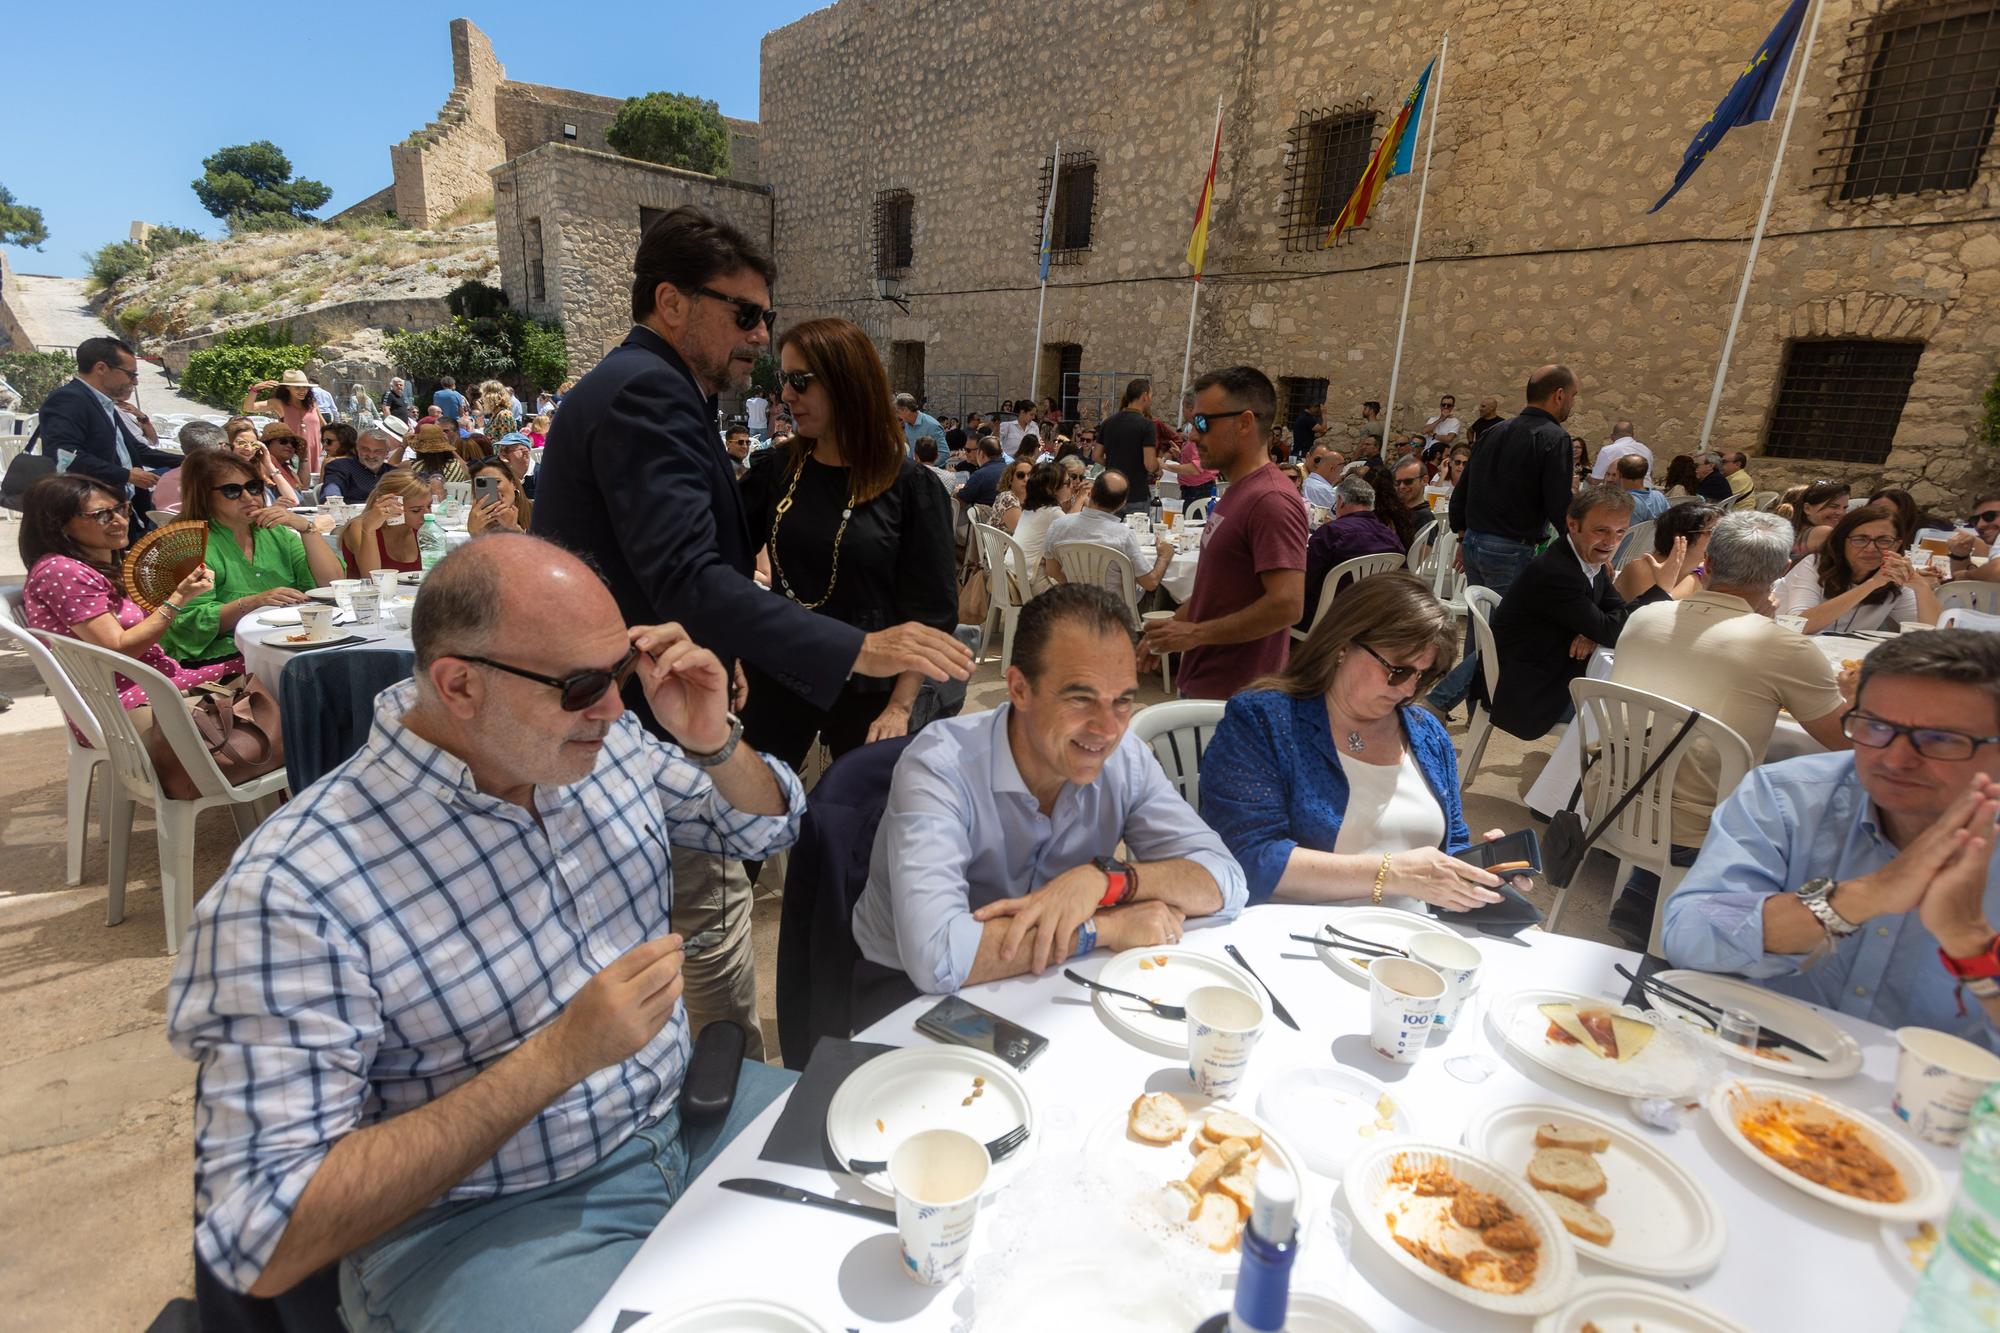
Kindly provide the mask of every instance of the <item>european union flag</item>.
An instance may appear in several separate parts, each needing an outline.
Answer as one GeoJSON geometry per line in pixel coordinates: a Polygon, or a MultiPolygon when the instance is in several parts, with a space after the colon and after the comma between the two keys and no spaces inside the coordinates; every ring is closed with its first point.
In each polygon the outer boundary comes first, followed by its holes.
{"type": "Polygon", "coordinates": [[[1771,118],[1810,0],[1793,0],[1726,95],[1691,140],[1673,184],[1647,212],[1657,212],[1688,181],[1722,137],[1733,127],[1771,118]]]}

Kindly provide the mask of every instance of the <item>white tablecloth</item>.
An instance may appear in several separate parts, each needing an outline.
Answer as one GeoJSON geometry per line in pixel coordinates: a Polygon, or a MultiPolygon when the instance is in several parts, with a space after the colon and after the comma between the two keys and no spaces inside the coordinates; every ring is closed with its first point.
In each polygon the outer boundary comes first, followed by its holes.
{"type": "MultiPolygon", "coordinates": [[[[864,1219],[724,1192],[716,1182],[738,1176],[760,1177],[882,1206],[829,1172],[756,1160],[785,1100],[781,1098],[742,1133],[683,1195],[582,1326],[591,1333],[608,1333],[621,1310],[682,1309],[709,1299],[754,1294],[796,1306],[830,1329],[950,1330],[971,1312],[960,1284],[924,1289],[903,1275],[894,1231],[864,1219]]],[[[1836,1210],[1778,1182],[1742,1156],[1703,1115],[1654,1140],[1707,1186],[1727,1223],[1730,1245],[1718,1268],[1696,1279],[1669,1282],[1749,1329],[1877,1330],[1898,1327],[1910,1295],[1890,1271],[1876,1223],[1836,1210]]],[[[1190,931],[1184,944],[1222,958],[1224,942],[1235,942],[1305,1029],[1296,1033],[1273,1022],[1255,1052],[1242,1102],[1251,1107],[1265,1081],[1299,1066],[1349,1064],[1388,1082],[1425,1137],[1457,1142],[1473,1116],[1496,1106],[1530,1100],[1576,1104],[1635,1126],[1624,1101],[1574,1084],[1527,1061],[1495,1051],[1495,1073],[1481,1084],[1461,1083],[1445,1069],[1446,1058],[1475,1045],[1494,1053],[1491,1035],[1473,1027],[1456,1032],[1413,1067],[1391,1066],[1368,1049],[1366,992],[1336,975],[1284,934],[1309,931],[1339,909],[1264,905],[1226,927],[1190,931]]],[[[1054,973],[968,988],[966,998],[1049,1037],[1051,1046],[1022,1076],[1041,1113],[1065,1106],[1077,1142],[1108,1114],[1122,1112],[1141,1089],[1187,1086],[1179,1062],[1140,1050],[1111,1033],[1078,987],[1054,973]]],[[[1353,1264],[1339,1295],[1382,1333],[1453,1328],[1526,1329],[1529,1321],[1482,1314],[1409,1276],[1356,1233],[1353,1264]]],[[[1634,954],[1580,939],[1529,932],[1520,944],[1475,936],[1486,957],[1483,988],[1496,997],[1533,985],[1622,998],[1627,984],[1611,968],[1634,954]]],[[[1895,1124],[1888,1108],[1897,1052],[1891,1034],[1870,1024],[1834,1015],[1863,1044],[1864,1070],[1845,1081],[1807,1085],[1895,1124]]],[[[860,1036],[897,1045],[923,1044],[912,1023],[933,1001],[911,1003],[860,1036]]],[[[1918,1145],[1952,1180],[1957,1154],[1918,1145]]],[[[973,1263],[992,1227],[983,1213],[975,1231],[973,1263]]],[[[1107,958],[1098,954],[1077,969],[1094,976],[1107,958]]],[[[1585,1276],[1609,1272],[1585,1259],[1585,1276]]]]}
{"type": "Polygon", "coordinates": [[[256,675],[275,693],[283,667],[288,661],[304,652],[342,651],[346,648],[392,648],[412,650],[412,642],[406,629],[393,629],[380,622],[372,626],[361,626],[345,623],[336,626],[335,636],[360,635],[365,641],[327,649],[271,647],[267,639],[301,632],[296,624],[271,625],[269,617],[283,613],[280,608],[260,608],[241,618],[236,628],[235,638],[249,672],[256,675]]]}

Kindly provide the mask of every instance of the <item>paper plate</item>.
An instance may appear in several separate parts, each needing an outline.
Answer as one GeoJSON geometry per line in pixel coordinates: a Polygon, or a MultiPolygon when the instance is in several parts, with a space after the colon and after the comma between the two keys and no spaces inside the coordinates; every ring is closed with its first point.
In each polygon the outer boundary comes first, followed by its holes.
{"type": "Polygon", "coordinates": [[[1583,1085],[1624,1096],[1694,1096],[1702,1090],[1703,1056],[1699,1040],[1679,1019],[1667,1019],[1597,997],[1555,990],[1525,990],[1496,1000],[1490,1018],[1504,1042],[1533,1062],[1583,1085]],[[1548,1019],[1537,1009],[1542,1003],[1565,1003],[1604,1008],[1653,1024],[1657,1034],[1639,1055],[1624,1063],[1606,1060],[1578,1045],[1560,1044],[1547,1039],[1548,1019]]]}
{"type": "Polygon", "coordinates": [[[826,1333],[822,1325],[791,1306],[759,1299],[731,1298],[673,1311],[653,1314],[630,1326],[625,1333],[826,1333]]]}
{"type": "MultiPolygon", "coordinates": [[[[1432,918],[1404,910],[1370,905],[1337,909],[1330,913],[1324,923],[1347,934],[1392,948],[1405,949],[1407,938],[1416,933],[1442,933],[1462,938],[1432,918]]],[[[1337,940],[1314,946],[1320,957],[1335,973],[1365,989],[1369,984],[1367,965],[1373,957],[1340,951],[1337,940]]]]}
{"type": "MultiPolygon", "coordinates": [[[[887,1161],[897,1146],[914,1133],[932,1129],[958,1129],[984,1144],[1025,1123],[1031,1132],[1028,1141],[991,1168],[985,1192],[988,1197],[1005,1185],[1034,1154],[1037,1144],[1037,1121],[1030,1096],[1012,1068],[989,1054],[969,1048],[930,1045],[898,1049],[869,1060],[844,1079],[828,1106],[826,1128],[827,1141],[839,1160],[887,1161]],[[975,1079],[983,1079],[983,1092],[975,1096],[975,1079]]],[[[854,1178],[874,1191],[894,1198],[886,1170],[854,1178]]]]}
{"type": "MultiPolygon", "coordinates": [[[[1668,970],[1657,974],[1659,980],[1722,1007],[1739,1009],[1828,1057],[1824,1063],[1794,1052],[1775,1049],[1752,1051],[1709,1035],[1709,1039],[1726,1055],[1768,1072],[1810,1079],[1844,1079],[1860,1071],[1863,1061],[1861,1047],[1847,1031],[1805,1003],[1754,984],[1729,977],[1688,970],[1668,970]]],[[[1692,1007],[1682,1006],[1668,996],[1650,992],[1648,1001],[1658,1009],[1695,1013],[1692,1007]]]]}
{"type": "Polygon", "coordinates": [[[1350,1211],[1358,1221],[1358,1229],[1397,1263],[1424,1282],[1478,1308],[1504,1314],[1534,1316],[1556,1310],[1567,1297],[1577,1277],[1577,1253],[1569,1235],[1548,1203],[1520,1176],[1459,1146],[1430,1142],[1381,1145],[1353,1159],[1342,1181],[1350,1211]],[[1400,1162],[1415,1170],[1445,1167],[1462,1183],[1494,1195],[1534,1227],[1542,1243],[1534,1279],[1520,1293],[1504,1294],[1479,1291],[1433,1269],[1402,1248],[1395,1238],[1386,1215],[1392,1205],[1390,1177],[1400,1162]]]}
{"type": "Polygon", "coordinates": [[[328,604],[335,604],[338,599],[334,589],[329,586],[322,586],[308,590],[305,594],[308,598],[328,604]]]}
{"type": "Polygon", "coordinates": [[[311,641],[290,641],[291,627],[282,626],[268,632],[256,640],[261,646],[282,651],[304,651],[365,643],[370,641],[365,634],[350,632],[324,639],[311,641]]]}
{"type": "Polygon", "coordinates": [[[1696,1178],[1637,1133],[1616,1122],[1570,1106],[1545,1103],[1521,1103],[1496,1108],[1475,1121],[1465,1132],[1466,1147],[1524,1175],[1536,1150],[1535,1130],[1543,1122],[1589,1128],[1609,1139],[1611,1147],[1595,1156],[1607,1179],[1607,1192],[1590,1205],[1613,1225],[1614,1237],[1607,1247],[1573,1235],[1572,1242],[1581,1256],[1632,1273],[1661,1278],[1687,1277],[1712,1269],[1723,1255],[1727,1239],[1726,1224],[1714,1200],[1696,1178]]]}
{"type": "Polygon", "coordinates": [[[1764,1170],[1802,1192],[1847,1211],[1884,1220],[1917,1221],[1942,1215],[1947,1209],[1950,1195],[1943,1179],[1927,1159],[1899,1133],[1873,1117],[1817,1093],[1773,1080],[1747,1077],[1718,1084],[1704,1100],[1710,1115],[1728,1140],[1764,1170]],[[1901,1174],[1907,1197],[1898,1203],[1869,1201],[1822,1186],[1766,1155],[1737,1125],[1738,1110],[1766,1098],[1846,1120],[1865,1135],[1874,1147],[1901,1174]]]}
{"type": "MultiPolygon", "coordinates": [[[[1254,979],[1227,961],[1183,946],[1160,946],[1125,951],[1108,960],[1094,980],[1168,1005],[1181,1006],[1192,991],[1209,986],[1229,986],[1255,999],[1269,1011],[1269,1000],[1254,979]]],[[[1188,1050],[1186,1020],[1168,1020],[1132,1000],[1092,991],[1093,1002],[1101,1018],[1117,1035],[1146,1050],[1184,1060],[1188,1050]]]]}
{"type": "Polygon", "coordinates": [[[1411,1138],[1418,1132],[1400,1093],[1362,1072],[1342,1066],[1295,1067],[1267,1081],[1257,1101],[1260,1118],[1301,1147],[1307,1167],[1329,1177],[1338,1179],[1355,1153],[1393,1137],[1411,1138]],[[1379,1109],[1383,1098],[1389,1098],[1390,1114],[1383,1118],[1379,1109]],[[1394,1123],[1392,1129],[1382,1130],[1378,1122],[1385,1117],[1394,1123]]]}
{"type": "Polygon", "coordinates": [[[1374,1333],[1373,1327],[1346,1306],[1318,1293],[1294,1289],[1290,1294],[1285,1317],[1285,1333],[1374,1333]]]}
{"type": "MultiPolygon", "coordinates": [[[[1328,1204],[1321,1186],[1310,1173],[1308,1159],[1267,1119],[1231,1102],[1207,1100],[1191,1090],[1173,1093],[1189,1111],[1189,1128],[1176,1142],[1158,1145],[1136,1138],[1128,1132],[1130,1103],[1108,1114],[1091,1127],[1085,1143],[1084,1161],[1101,1169],[1108,1179],[1136,1179],[1159,1186],[1132,1200],[1135,1211],[1151,1218],[1170,1210],[1168,1200],[1160,1192],[1173,1180],[1184,1179],[1197,1159],[1192,1147],[1209,1112],[1227,1110],[1252,1121],[1264,1135],[1259,1171],[1278,1170],[1291,1174],[1297,1186],[1299,1200],[1294,1214],[1302,1221],[1328,1204]]],[[[1235,1274],[1241,1262],[1240,1248],[1218,1254],[1201,1243],[1186,1230],[1190,1253],[1211,1262],[1223,1277],[1235,1274]]],[[[1175,1223],[1184,1222],[1184,1215],[1167,1219],[1175,1223]]]]}
{"type": "Polygon", "coordinates": [[[1946,1215],[1942,1213],[1934,1217],[1915,1221],[1884,1221],[1879,1227],[1879,1236],[1883,1250],[1892,1271],[1909,1290],[1915,1291],[1927,1267],[1944,1241],[1946,1215]],[[1927,1237],[1923,1228],[1930,1228],[1927,1237]]]}
{"type": "Polygon", "coordinates": [[[1642,1329],[1649,1333],[1748,1333],[1747,1329],[1680,1293],[1651,1283],[1624,1277],[1597,1277],[1581,1280],[1561,1308],[1536,1322],[1533,1333],[1582,1333],[1587,1329],[1617,1330],[1642,1329]]]}

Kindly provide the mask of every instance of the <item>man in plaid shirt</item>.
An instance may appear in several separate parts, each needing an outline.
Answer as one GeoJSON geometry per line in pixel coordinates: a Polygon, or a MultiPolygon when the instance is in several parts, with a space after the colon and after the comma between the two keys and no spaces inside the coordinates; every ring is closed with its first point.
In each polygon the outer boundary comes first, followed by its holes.
{"type": "Polygon", "coordinates": [[[178,1050],[198,1061],[196,1247],[207,1268],[233,1289],[273,1296],[339,1259],[343,1310],[350,1328],[570,1328],[584,1316],[705,1162],[785,1087],[791,1075],[745,1062],[731,1115],[714,1142],[684,1143],[677,1104],[690,1047],[682,995],[683,939],[671,931],[670,843],[736,857],[763,857],[795,841],[804,795],[793,772],[738,745],[728,674],[675,624],[627,628],[603,583],[576,558],[534,537],[492,534],[455,551],[428,576],[414,611],[415,677],[382,693],[367,744],[258,829],[198,907],[170,989],[170,1034],[178,1050]],[[625,711],[618,687],[637,670],[654,716],[681,748],[655,740],[625,711]]]}

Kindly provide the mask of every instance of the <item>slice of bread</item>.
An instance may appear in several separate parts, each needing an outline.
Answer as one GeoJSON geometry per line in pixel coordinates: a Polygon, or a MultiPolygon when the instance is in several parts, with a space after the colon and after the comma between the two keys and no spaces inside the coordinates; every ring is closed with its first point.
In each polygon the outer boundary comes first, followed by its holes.
{"type": "Polygon", "coordinates": [[[1228,1138],[1214,1146],[1222,1155],[1226,1165],[1233,1168],[1236,1164],[1249,1156],[1253,1149],[1247,1141],[1239,1138],[1228,1138]]]}
{"type": "Polygon", "coordinates": [[[1237,1203],[1241,1217],[1247,1220],[1254,1205],[1257,1168],[1246,1163],[1240,1163],[1216,1182],[1217,1191],[1227,1195],[1237,1203]]]}
{"type": "Polygon", "coordinates": [[[1228,1168],[1229,1164],[1219,1149],[1211,1147],[1197,1160],[1186,1178],[1187,1183],[1199,1193],[1206,1193],[1228,1168]]]}
{"type": "Polygon", "coordinates": [[[1186,1207],[1186,1219],[1192,1222],[1199,1214],[1202,1196],[1190,1185],[1182,1179],[1168,1182],[1167,1188],[1181,1199],[1186,1207]]]}
{"type": "Polygon", "coordinates": [[[1611,1142],[1610,1138],[1595,1130],[1581,1126],[1545,1122],[1537,1126],[1535,1141],[1538,1148],[1565,1148],[1588,1153],[1599,1153],[1607,1150],[1611,1142]]]}
{"type": "Polygon", "coordinates": [[[1202,1198],[1200,1210],[1192,1221],[1197,1235],[1211,1250],[1221,1253],[1233,1249],[1238,1241],[1241,1220],[1238,1208],[1233,1199],[1221,1193],[1210,1193],[1202,1198]]]}
{"type": "Polygon", "coordinates": [[[1143,1094],[1133,1102],[1128,1118],[1128,1128],[1133,1136],[1149,1143],[1166,1144],[1177,1141],[1188,1128],[1188,1118],[1184,1105],[1169,1092],[1143,1094]]]}
{"type": "Polygon", "coordinates": [[[1242,1139],[1253,1149],[1262,1146],[1262,1131],[1255,1122],[1240,1114],[1230,1111],[1216,1110],[1209,1113],[1202,1128],[1202,1136],[1212,1142],[1219,1143],[1227,1139],[1242,1139]]]}
{"type": "Polygon", "coordinates": [[[1557,1192],[1583,1203],[1588,1203],[1600,1197],[1607,1189],[1607,1182],[1603,1171],[1591,1154],[1568,1148],[1543,1148],[1536,1152],[1528,1165],[1526,1174],[1535,1188],[1557,1192]]]}
{"type": "Polygon", "coordinates": [[[1610,1246],[1615,1233],[1611,1222],[1589,1206],[1561,1193],[1545,1189],[1538,1191],[1549,1204],[1570,1233],[1584,1240],[1603,1246],[1610,1246]]]}

